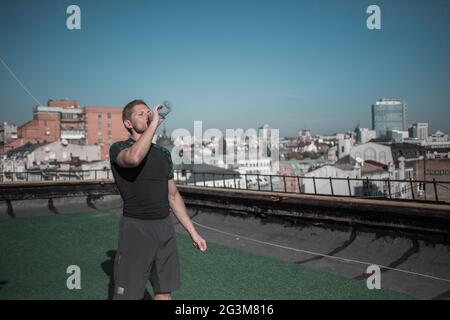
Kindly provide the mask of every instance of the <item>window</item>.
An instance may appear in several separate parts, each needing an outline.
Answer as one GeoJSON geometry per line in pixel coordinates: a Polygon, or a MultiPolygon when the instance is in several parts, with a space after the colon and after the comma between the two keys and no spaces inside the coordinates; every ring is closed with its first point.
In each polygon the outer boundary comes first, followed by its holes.
{"type": "Polygon", "coordinates": [[[385,151],[381,151],[379,154],[379,162],[386,164],[386,155],[385,151]]]}
{"type": "Polygon", "coordinates": [[[364,160],[372,160],[376,161],[376,153],[374,149],[373,148],[369,148],[364,151],[364,160]]]}
{"type": "Polygon", "coordinates": [[[107,118],[110,119],[111,119],[111,113],[107,113],[107,118]]]}

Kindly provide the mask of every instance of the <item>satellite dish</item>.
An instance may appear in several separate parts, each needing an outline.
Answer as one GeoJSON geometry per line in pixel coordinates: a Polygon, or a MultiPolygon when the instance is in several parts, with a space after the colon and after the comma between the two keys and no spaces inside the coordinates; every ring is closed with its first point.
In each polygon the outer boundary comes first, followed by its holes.
{"type": "Polygon", "coordinates": [[[62,139],[61,142],[61,143],[63,146],[67,146],[68,145],[68,141],[66,139],[62,139]]]}

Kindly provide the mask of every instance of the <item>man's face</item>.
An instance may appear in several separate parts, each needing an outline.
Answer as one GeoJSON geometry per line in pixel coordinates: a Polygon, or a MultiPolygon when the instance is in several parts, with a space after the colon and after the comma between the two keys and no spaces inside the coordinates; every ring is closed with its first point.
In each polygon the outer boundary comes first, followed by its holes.
{"type": "Polygon", "coordinates": [[[147,128],[149,123],[148,122],[148,114],[150,110],[146,105],[140,104],[135,106],[134,105],[133,110],[130,119],[125,121],[129,121],[128,126],[131,130],[131,126],[137,133],[143,133],[147,128]]]}

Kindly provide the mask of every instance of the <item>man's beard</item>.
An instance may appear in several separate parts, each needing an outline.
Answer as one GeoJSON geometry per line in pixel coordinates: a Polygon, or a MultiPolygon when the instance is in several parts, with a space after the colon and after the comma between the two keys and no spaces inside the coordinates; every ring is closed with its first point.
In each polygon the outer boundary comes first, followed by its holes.
{"type": "Polygon", "coordinates": [[[135,132],[141,134],[145,132],[148,127],[148,124],[147,126],[143,125],[141,128],[137,127],[134,128],[135,132]]]}

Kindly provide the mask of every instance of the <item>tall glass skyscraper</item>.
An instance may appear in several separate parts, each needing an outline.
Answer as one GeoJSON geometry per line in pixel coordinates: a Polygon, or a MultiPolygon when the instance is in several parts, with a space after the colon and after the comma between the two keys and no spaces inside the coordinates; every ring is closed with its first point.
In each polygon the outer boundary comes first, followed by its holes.
{"type": "Polygon", "coordinates": [[[401,102],[401,100],[396,98],[382,98],[376,102],[372,106],[372,129],[376,131],[377,137],[386,137],[388,130],[408,131],[407,109],[407,105],[401,102]]]}

